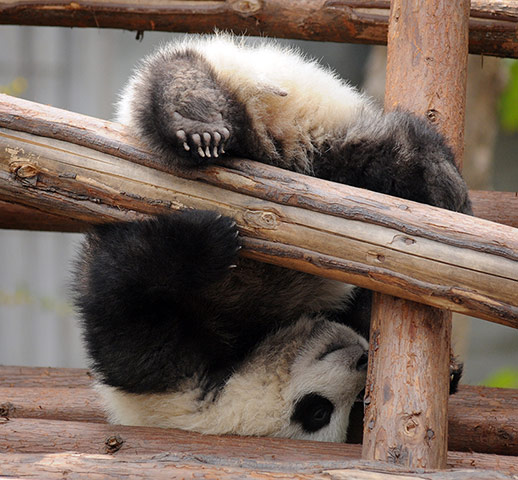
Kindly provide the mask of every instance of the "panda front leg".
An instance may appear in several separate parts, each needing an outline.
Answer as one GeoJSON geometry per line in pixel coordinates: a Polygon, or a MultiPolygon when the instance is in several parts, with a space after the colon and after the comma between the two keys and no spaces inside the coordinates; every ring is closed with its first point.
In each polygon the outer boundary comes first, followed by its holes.
{"type": "Polygon", "coordinates": [[[424,119],[403,111],[396,111],[385,114],[368,111],[358,117],[356,121],[346,129],[342,137],[333,138],[326,152],[314,163],[314,173],[318,177],[447,209],[464,213],[471,214],[471,205],[468,195],[468,189],[455,164],[454,157],[444,138],[424,119]]]}
{"type": "Polygon", "coordinates": [[[229,349],[224,327],[219,328],[218,317],[222,312],[213,311],[204,293],[207,288],[215,286],[229,275],[236,262],[239,248],[236,226],[233,220],[213,212],[190,210],[142,221],[108,224],[95,227],[84,244],[75,279],[76,303],[81,312],[86,344],[98,380],[105,384],[131,393],[162,392],[173,389],[185,378],[195,377],[214,382],[223,374],[229,349]]]}
{"type": "Polygon", "coordinates": [[[247,124],[247,117],[245,109],[226,86],[219,79],[208,61],[198,52],[189,49],[178,51],[171,47],[159,51],[145,60],[143,66],[130,81],[122,93],[117,110],[117,120],[127,125],[152,148],[158,153],[166,164],[199,165],[209,162],[242,142],[243,126],[247,124]]]}

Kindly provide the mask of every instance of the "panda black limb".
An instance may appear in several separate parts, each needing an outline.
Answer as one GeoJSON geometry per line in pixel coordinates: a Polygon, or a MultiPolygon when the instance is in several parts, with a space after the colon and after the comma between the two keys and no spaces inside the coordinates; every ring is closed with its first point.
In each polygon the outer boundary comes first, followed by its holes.
{"type": "MultiPolygon", "coordinates": [[[[238,257],[239,237],[234,220],[208,211],[187,210],[143,221],[105,225],[92,229],[85,242],[76,273],[76,303],[80,309],[88,354],[111,420],[126,424],[184,428],[204,433],[278,436],[333,441],[346,440],[349,412],[365,381],[370,292],[341,283],[238,257]]],[[[252,47],[233,37],[218,35],[168,44],[143,61],[122,93],[117,118],[159,155],[163,162],[197,168],[227,154],[244,157],[323,178],[469,214],[471,210],[467,189],[455,165],[453,155],[443,138],[422,119],[401,111],[384,114],[373,102],[322,67],[294,52],[264,41],[252,47]]]]}

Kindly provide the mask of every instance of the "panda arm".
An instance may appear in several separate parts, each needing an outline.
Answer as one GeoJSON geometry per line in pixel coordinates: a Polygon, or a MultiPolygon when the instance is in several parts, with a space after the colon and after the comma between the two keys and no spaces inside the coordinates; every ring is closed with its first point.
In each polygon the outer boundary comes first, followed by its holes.
{"type": "Polygon", "coordinates": [[[216,286],[230,271],[229,267],[235,263],[238,246],[236,227],[232,220],[212,212],[198,211],[185,211],[177,214],[155,218],[144,221],[102,225],[95,228],[88,236],[76,274],[76,302],[82,313],[86,344],[93,362],[92,366],[104,383],[135,393],[164,391],[173,387],[184,378],[198,375],[210,382],[218,382],[232,359],[233,351],[224,327],[216,328],[218,315],[226,312],[213,312],[205,294],[207,288],[216,286]]]}

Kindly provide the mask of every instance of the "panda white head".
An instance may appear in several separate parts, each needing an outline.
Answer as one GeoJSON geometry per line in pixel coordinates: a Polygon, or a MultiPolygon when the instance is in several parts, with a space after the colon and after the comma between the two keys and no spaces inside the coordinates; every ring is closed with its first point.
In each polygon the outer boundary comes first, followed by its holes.
{"type": "Polygon", "coordinates": [[[342,442],[346,440],[350,410],[359,393],[365,386],[368,344],[365,339],[346,326],[321,318],[302,317],[294,324],[280,329],[265,339],[248,358],[246,362],[235,370],[222,389],[207,395],[203,395],[196,379],[191,379],[179,391],[160,394],[131,394],[100,384],[98,389],[106,402],[111,422],[126,424],[181,428],[208,434],[227,434],[283,437],[324,441],[342,442]]]}
{"type": "Polygon", "coordinates": [[[233,396],[243,411],[242,427],[248,427],[240,433],[256,435],[261,430],[261,435],[336,442],[345,441],[351,407],[365,385],[368,343],[365,339],[346,326],[320,318],[303,317],[295,324],[284,328],[268,338],[260,345],[244,367],[235,373],[228,383],[222,396],[228,398],[233,396]]]}

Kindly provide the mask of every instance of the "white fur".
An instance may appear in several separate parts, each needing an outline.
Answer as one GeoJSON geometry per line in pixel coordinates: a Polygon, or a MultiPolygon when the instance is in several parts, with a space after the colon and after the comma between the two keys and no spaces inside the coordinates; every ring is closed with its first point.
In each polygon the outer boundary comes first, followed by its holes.
{"type": "Polygon", "coordinates": [[[97,389],[109,407],[109,421],[123,424],[181,428],[207,434],[228,434],[287,437],[327,441],[345,441],[349,414],[353,402],[365,382],[365,371],[357,371],[348,356],[349,348],[356,346],[362,350],[367,348],[367,342],[346,326],[325,320],[303,317],[293,325],[285,328],[267,338],[235,373],[219,393],[202,398],[196,379],[190,379],[179,391],[161,394],[130,394],[105,385],[98,385],[97,389]],[[335,407],[330,424],[313,433],[305,432],[291,417],[295,403],[307,393],[318,393],[332,401],[335,407]],[[319,360],[319,356],[329,344],[342,342],[345,349],[336,351],[319,360]]]}
{"type": "MultiPolygon", "coordinates": [[[[301,147],[307,151],[318,148],[327,139],[342,134],[352,122],[367,112],[367,116],[377,111],[369,99],[337,76],[334,72],[322,66],[315,61],[304,58],[302,54],[294,49],[282,47],[269,40],[262,40],[254,45],[246,44],[243,38],[220,34],[211,36],[191,37],[181,42],[170,42],[145,59],[142,67],[137,69],[122,92],[117,107],[116,120],[137,130],[133,124],[132,101],[139,96],[135,93],[145,80],[141,72],[157,58],[169,56],[187,49],[195,50],[209,62],[223,84],[234,93],[246,107],[258,136],[267,130],[275,138],[282,138],[284,142],[284,154],[286,158],[300,158],[301,147]]],[[[308,165],[299,165],[297,170],[308,171],[308,165]]]]}

